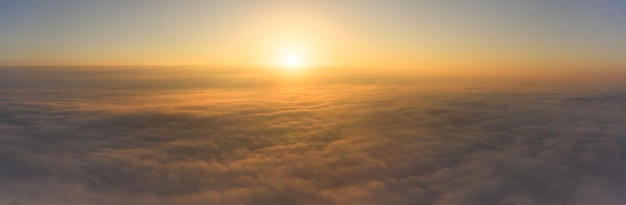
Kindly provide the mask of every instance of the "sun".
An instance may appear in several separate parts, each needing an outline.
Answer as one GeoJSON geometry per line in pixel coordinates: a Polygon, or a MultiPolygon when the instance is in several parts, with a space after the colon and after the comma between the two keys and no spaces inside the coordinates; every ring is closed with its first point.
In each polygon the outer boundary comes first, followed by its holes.
{"type": "Polygon", "coordinates": [[[313,62],[311,56],[311,48],[303,46],[302,44],[290,43],[277,47],[276,51],[273,56],[275,68],[288,73],[302,73],[307,70],[311,68],[311,63],[313,62]]]}
{"type": "Polygon", "coordinates": [[[281,65],[292,68],[299,67],[303,66],[304,64],[301,58],[297,54],[293,53],[289,53],[285,55],[281,65]]]}

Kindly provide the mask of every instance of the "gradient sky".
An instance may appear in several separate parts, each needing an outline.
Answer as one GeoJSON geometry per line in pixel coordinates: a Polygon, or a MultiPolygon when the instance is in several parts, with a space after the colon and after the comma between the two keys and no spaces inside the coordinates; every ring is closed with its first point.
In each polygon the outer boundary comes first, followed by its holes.
{"type": "Polygon", "coordinates": [[[431,67],[525,67],[611,69],[623,69],[626,63],[626,2],[617,0],[585,1],[581,0],[475,1],[300,1],[296,2],[276,1],[113,1],[75,0],[0,0],[0,65],[238,65],[275,66],[285,54],[296,53],[308,65],[317,66],[378,67],[382,66],[402,68],[431,67]]]}

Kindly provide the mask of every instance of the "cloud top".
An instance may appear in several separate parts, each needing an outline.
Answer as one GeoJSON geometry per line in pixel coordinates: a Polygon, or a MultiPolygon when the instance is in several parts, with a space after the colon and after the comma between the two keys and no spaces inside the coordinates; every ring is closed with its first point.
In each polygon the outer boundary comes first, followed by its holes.
{"type": "Polygon", "coordinates": [[[536,90],[523,88],[466,86],[451,84],[444,86],[425,86],[414,84],[345,84],[294,88],[279,87],[217,88],[188,90],[100,89],[91,90],[3,88],[0,94],[0,204],[433,204],[440,205],[463,204],[623,204],[626,200],[626,136],[625,125],[626,92],[620,89],[606,90],[536,90]]]}

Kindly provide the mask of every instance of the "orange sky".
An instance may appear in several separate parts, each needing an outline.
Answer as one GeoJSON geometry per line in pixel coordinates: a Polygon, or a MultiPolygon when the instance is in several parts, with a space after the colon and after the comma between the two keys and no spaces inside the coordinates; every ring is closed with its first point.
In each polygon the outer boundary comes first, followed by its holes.
{"type": "Polygon", "coordinates": [[[238,65],[269,67],[284,64],[288,56],[295,56],[300,64],[308,66],[355,67],[385,69],[491,69],[495,68],[540,69],[546,68],[607,69],[622,69],[626,64],[626,45],[624,21],[615,18],[622,14],[609,3],[595,3],[575,1],[557,3],[535,2],[505,2],[485,0],[471,3],[453,3],[421,1],[387,1],[331,2],[305,1],[287,3],[282,1],[207,2],[203,1],[95,2],[65,0],[54,3],[42,1],[0,3],[1,25],[3,34],[0,38],[0,64],[5,65],[220,65],[229,66],[238,65]]]}

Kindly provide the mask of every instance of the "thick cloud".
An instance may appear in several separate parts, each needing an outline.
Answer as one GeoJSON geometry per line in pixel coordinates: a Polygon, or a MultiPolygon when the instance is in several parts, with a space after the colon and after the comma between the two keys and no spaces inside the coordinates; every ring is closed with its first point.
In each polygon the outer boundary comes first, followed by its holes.
{"type": "Polygon", "coordinates": [[[252,86],[240,88],[211,87],[177,90],[173,89],[106,88],[82,89],[74,86],[59,88],[4,86],[0,91],[0,204],[437,204],[626,204],[626,92],[622,89],[553,90],[522,87],[488,87],[447,84],[374,84],[345,84],[296,87],[274,86],[252,86]]]}

